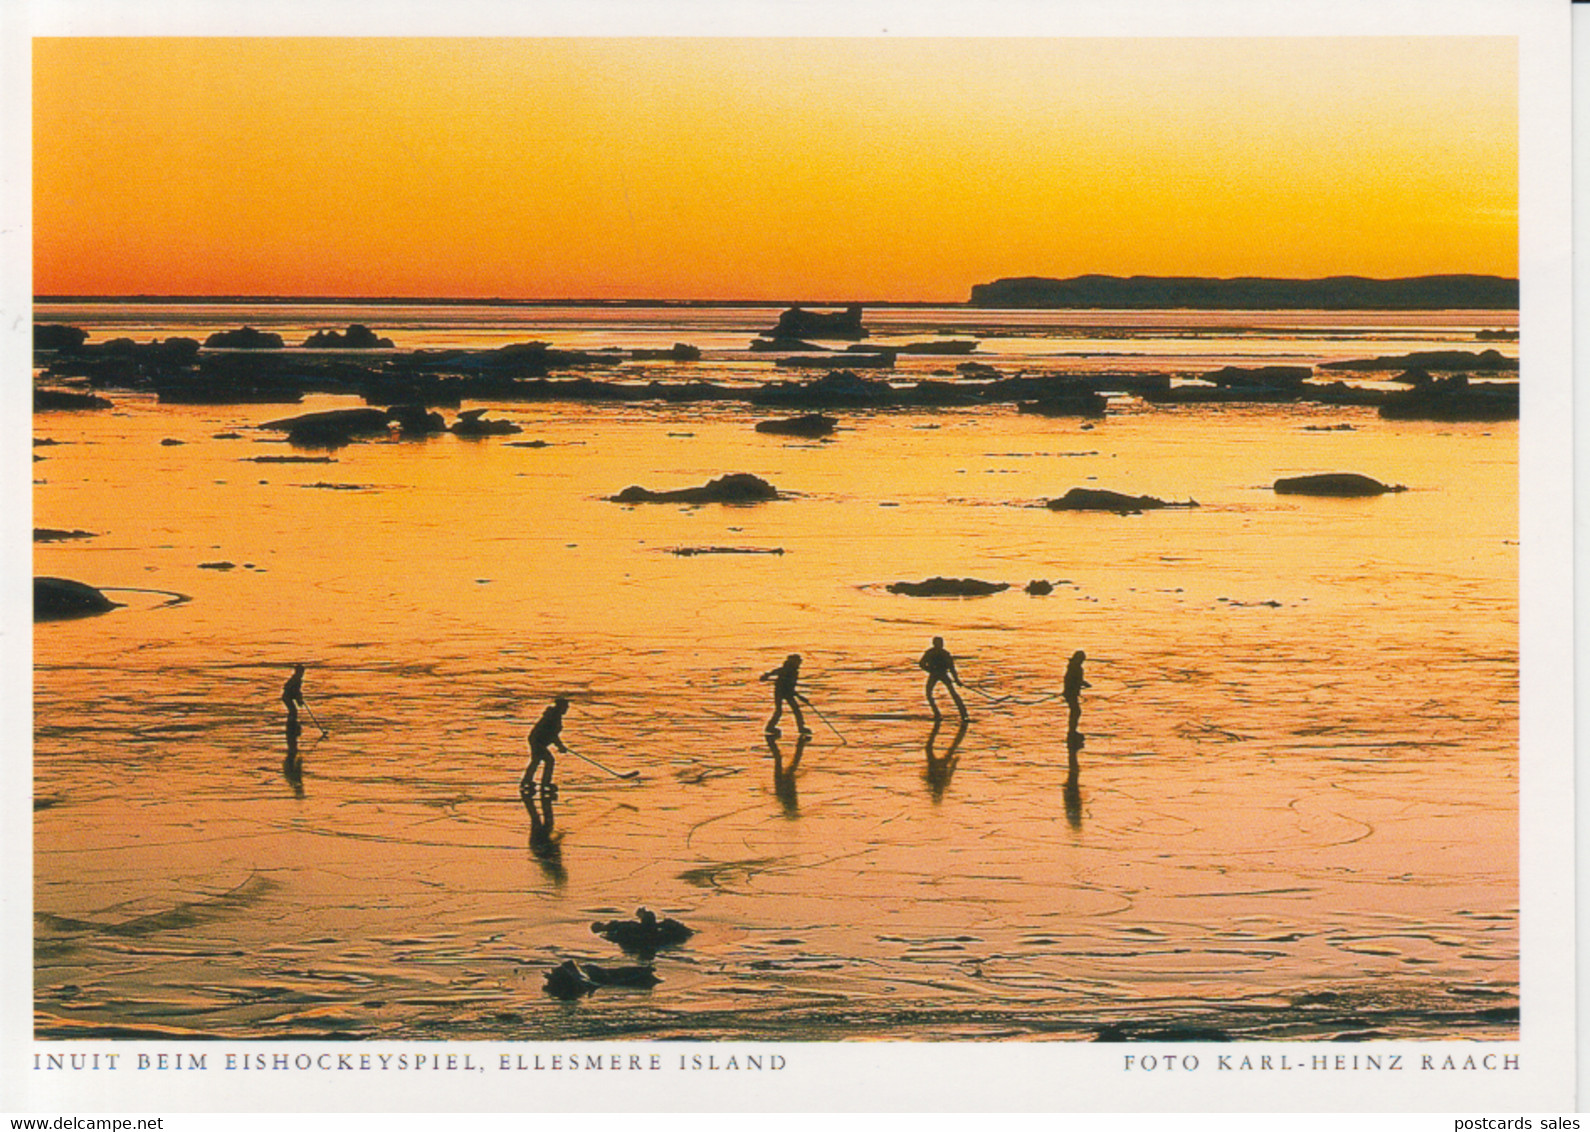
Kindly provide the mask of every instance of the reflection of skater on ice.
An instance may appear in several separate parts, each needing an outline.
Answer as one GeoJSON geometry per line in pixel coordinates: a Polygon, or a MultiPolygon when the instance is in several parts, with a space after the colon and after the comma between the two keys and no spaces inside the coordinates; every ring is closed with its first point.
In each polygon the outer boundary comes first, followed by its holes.
{"type": "Polygon", "coordinates": [[[928,735],[925,746],[926,760],[925,778],[934,802],[940,801],[951,780],[957,761],[957,751],[968,730],[968,722],[963,717],[941,758],[935,755],[935,746],[943,723],[937,718],[928,735]]]}
{"type": "Polygon", "coordinates": [[[784,763],[781,750],[775,732],[769,731],[766,735],[766,741],[774,761],[774,792],[787,816],[798,817],[798,800],[796,777],[803,753],[811,740],[811,733],[802,733],[797,739],[794,751],[788,764],[784,763]]]}
{"type": "Polygon", "coordinates": [[[555,817],[552,794],[545,791],[539,792],[533,790],[520,793],[530,821],[529,847],[532,855],[555,887],[561,888],[567,881],[567,874],[562,862],[561,849],[562,835],[553,833],[555,817]]]}
{"type": "Polygon", "coordinates": [[[289,752],[282,764],[282,771],[284,778],[297,798],[303,798],[305,794],[302,775],[303,763],[291,746],[289,752]]]}
{"type": "Polygon", "coordinates": [[[1078,782],[1080,774],[1080,767],[1078,753],[1085,743],[1085,738],[1080,732],[1072,730],[1067,734],[1068,768],[1067,786],[1073,786],[1078,782]]]}

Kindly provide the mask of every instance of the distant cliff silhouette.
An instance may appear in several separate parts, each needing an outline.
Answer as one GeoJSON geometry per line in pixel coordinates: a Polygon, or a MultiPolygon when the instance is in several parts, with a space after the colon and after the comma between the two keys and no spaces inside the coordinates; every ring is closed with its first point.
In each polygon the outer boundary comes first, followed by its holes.
{"type": "Polygon", "coordinates": [[[969,305],[976,307],[1122,309],[1517,309],[1519,292],[1518,280],[1484,275],[1440,275],[1382,280],[1348,275],[1319,279],[1161,277],[1088,275],[1067,279],[1034,277],[1008,278],[973,286],[969,305]]]}

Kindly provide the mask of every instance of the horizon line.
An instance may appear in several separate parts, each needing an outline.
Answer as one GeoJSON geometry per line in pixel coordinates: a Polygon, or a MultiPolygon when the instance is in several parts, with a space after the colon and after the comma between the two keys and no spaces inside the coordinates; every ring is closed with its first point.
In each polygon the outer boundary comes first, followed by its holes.
{"type": "MultiPolygon", "coordinates": [[[[223,303],[305,304],[581,306],[723,306],[842,307],[856,305],[867,307],[974,307],[971,292],[965,299],[834,299],[655,297],[545,297],[299,294],[210,294],[96,293],[90,294],[34,293],[33,303],[80,303],[95,302],[216,304],[223,303]]],[[[1402,283],[1442,279],[1488,280],[1516,284],[1519,278],[1485,273],[1454,272],[1382,277],[1348,274],[1308,277],[1271,276],[1115,275],[1094,273],[1066,276],[1018,275],[1001,277],[992,283],[1027,281],[1077,282],[1097,280],[1187,282],[1217,282],[1320,283],[1355,279],[1374,283],[1402,283]]]]}

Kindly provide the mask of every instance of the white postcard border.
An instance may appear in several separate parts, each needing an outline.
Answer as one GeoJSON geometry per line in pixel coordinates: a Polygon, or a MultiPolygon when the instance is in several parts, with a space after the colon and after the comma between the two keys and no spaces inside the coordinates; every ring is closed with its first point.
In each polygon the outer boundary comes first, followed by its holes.
{"type": "MultiPolygon", "coordinates": [[[[249,34],[738,35],[1509,35],[1520,42],[1520,254],[1522,351],[1528,360],[1520,434],[1522,1036],[1517,1043],[1420,1042],[1235,1044],[911,1043],[258,1043],[34,1042],[31,1038],[30,652],[25,492],[13,494],[4,544],[6,677],[0,717],[5,733],[0,843],[8,869],[0,897],[0,1110],[22,1112],[675,1110],[1432,1111],[1566,1110],[1574,1104],[1573,648],[1571,335],[1570,42],[1568,5],[1560,0],[1313,2],[1130,0],[1051,5],[982,1],[973,5],[862,2],[752,3],[447,4],[417,0],[381,5],[292,2],[261,5],[193,0],[26,0],[0,11],[4,73],[4,339],[5,357],[25,375],[29,361],[28,38],[37,35],[249,34]],[[552,1069],[551,1058],[617,1055],[663,1059],[665,1070],[552,1069]],[[337,1058],[398,1055],[445,1059],[441,1067],[399,1071],[339,1068],[337,1058]],[[127,1059],[116,1071],[35,1069],[35,1056],[97,1054],[127,1059]],[[1321,1067],[1312,1058],[1400,1058],[1403,1070],[1321,1067]],[[295,1058],[286,1070],[227,1070],[227,1055],[295,1058]],[[138,1056],[205,1059],[205,1069],[137,1069],[138,1056]],[[496,1068],[502,1056],[540,1058],[543,1069],[496,1068]],[[471,1070],[445,1068],[446,1058],[470,1059],[471,1070]],[[690,1068],[697,1055],[720,1067],[690,1068]]],[[[18,471],[28,465],[26,382],[14,381],[0,446],[18,471]]]]}

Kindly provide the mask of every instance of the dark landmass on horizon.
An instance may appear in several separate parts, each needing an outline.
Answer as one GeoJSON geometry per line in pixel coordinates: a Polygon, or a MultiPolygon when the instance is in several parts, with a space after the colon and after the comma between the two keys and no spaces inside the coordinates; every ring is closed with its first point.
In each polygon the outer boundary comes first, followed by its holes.
{"type": "Polygon", "coordinates": [[[1087,275],[1063,279],[1040,277],[1007,278],[973,286],[969,301],[818,299],[511,298],[499,297],[208,295],[34,295],[34,303],[214,304],[309,305],[679,308],[764,307],[840,308],[853,305],[884,309],[936,308],[1013,309],[1435,310],[1444,309],[1506,310],[1518,308],[1519,281],[1498,276],[1457,274],[1384,279],[1348,275],[1306,280],[1263,277],[1231,278],[1087,275]]]}
{"type": "Polygon", "coordinates": [[[1097,309],[1360,310],[1517,309],[1519,293],[1518,280],[1486,275],[1437,275],[1379,280],[1360,276],[1338,276],[1316,279],[1167,277],[1086,275],[1067,279],[1036,277],[1008,278],[974,286],[968,306],[980,308],[1097,309]]]}

